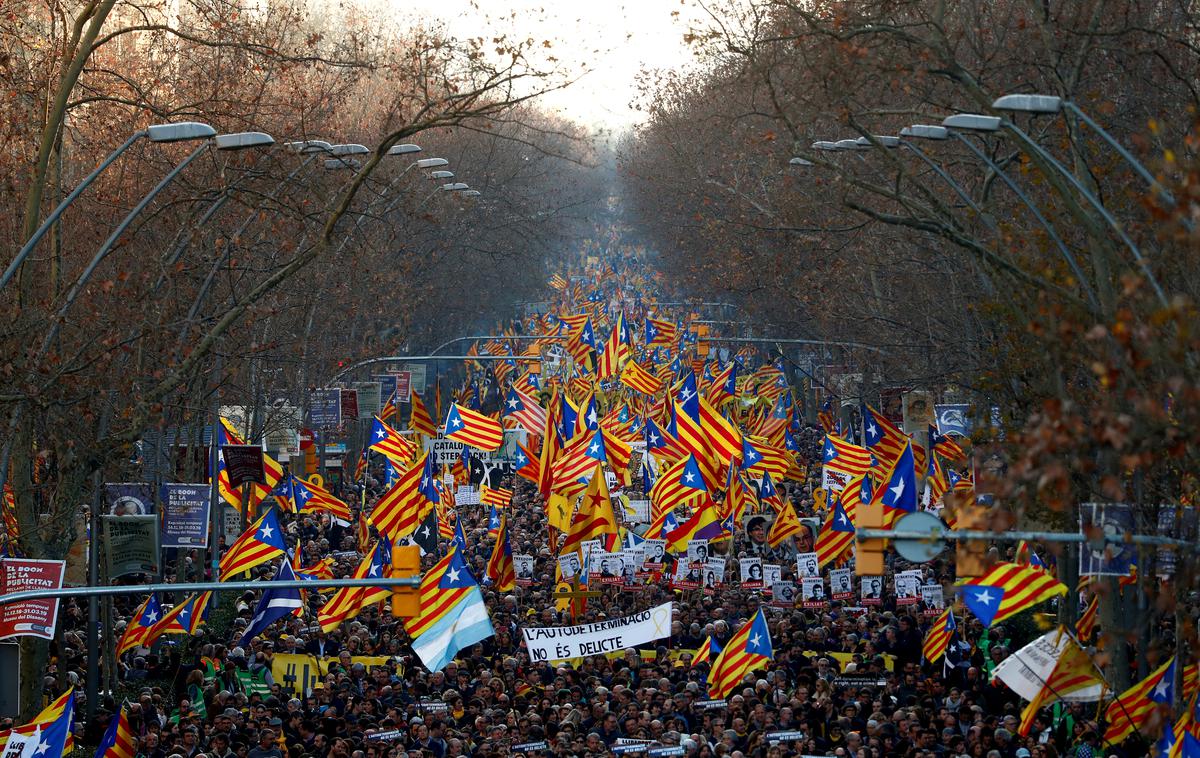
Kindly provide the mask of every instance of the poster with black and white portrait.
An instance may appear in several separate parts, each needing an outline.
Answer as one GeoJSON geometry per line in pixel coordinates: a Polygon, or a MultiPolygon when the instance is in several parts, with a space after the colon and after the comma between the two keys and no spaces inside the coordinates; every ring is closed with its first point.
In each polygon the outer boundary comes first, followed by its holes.
{"type": "Polygon", "coordinates": [[[636,573],[642,561],[643,555],[640,546],[637,548],[631,548],[622,550],[617,553],[620,560],[620,571],[621,583],[626,586],[634,586],[636,583],[636,573]]]}
{"type": "Polygon", "coordinates": [[[726,559],[723,557],[711,557],[704,563],[703,574],[703,586],[706,591],[712,593],[724,582],[724,576],[726,568],[726,559]]]}
{"type": "Polygon", "coordinates": [[[796,557],[796,570],[797,576],[801,578],[810,577],[820,577],[820,572],[818,556],[816,552],[807,552],[805,553],[798,553],[796,557]]]}
{"type": "Polygon", "coordinates": [[[796,588],[794,583],[789,581],[778,581],[768,586],[770,586],[772,598],[768,605],[781,608],[791,608],[795,606],[796,598],[796,588]]]}
{"type": "Polygon", "coordinates": [[[534,558],[532,555],[514,554],[513,559],[515,574],[515,583],[520,586],[531,586],[534,582],[534,558]]]}
{"type": "Polygon", "coordinates": [[[581,561],[580,576],[586,579],[594,572],[592,561],[594,554],[598,551],[603,552],[600,540],[588,540],[580,543],[580,551],[581,561]]]}
{"type": "Polygon", "coordinates": [[[922,583],[921,571],[917,570],[910,570],[897,573],[895,577],[895,592],[897,605],[909,605],[916,604],[920,598],[920,587],[922,583]]]}
{"type": "Polygon", "coordinates": [[[704,540],[691,540],[687,546],[687,559],[690,564],[702,564],[706,562],[710,556],[710,550],[708,541],[704,540]]]}
{"type": "Polygon", "coordinates": [[[852,569],[835,569],[830,571],[830,595],[833,600],[847,600],[853,598],[852,573],[852,569]]]}
{"type": "Polygon", "coordinates": [[[770,564],[764,563],[762,566],[764,587],[771,592],[771,588],[782,580],[782,566],[778,564],[770,564]]]}
{"type": "Polygon", "coordinates": [[[761,558],[753,557],[739,559],[740,583],[743,589],[760,589],[764,586],[763,573],[763,566],[761,558]]]}
{"type": "Polygon", "coordinates": [[[558,556],[558,563],[562,579],[571,580],[580,574],[581,564],[579,556],[575,551],[558,556]]]}
{"type": "Polygon", "coordinates": [[[940,615],[945,608],[944,590],[941,584],[927,584],[920,587],[920,594],[924,615],[933,616],[940,615]]]}
{"type": "Polygon", "coordinates": [[[865,606],[876,606],[882,604],[884,579],[882,576],[867,575],[861,577],[860,593],[861,604],[865,606]]]}
{"type": "Polygon", "coordinates": [[[598,578],[601,583],[610,584],[616,584],[621,582],[622,559],[618,554],[604,552],[593,555],[592,566],[592,577],[598,578]]]}
{"type": "Polygon", "coordinates": [[[665,562],[666,550],[665,551],[666,540],[660,539],[646,539],[643,544],[645,551],[645,559],[644,564],[645,568],[652,570],[660,570],[665,562]]]}
{"type": "Polygon", "coordinates": [[[676,561],[674,573],[671,582],[672,587],[676,589],[699,589],[701,581],[701,569],[698,564],[691,564],[685,559],[681,559],[676,561]]]}
{"type": "Polygon", "coordinates": [[[823,579],[819,577],[803,577],[801,580],[801,595],[803,608],[820,608],[825,606],[828,600],[823,579]]]}

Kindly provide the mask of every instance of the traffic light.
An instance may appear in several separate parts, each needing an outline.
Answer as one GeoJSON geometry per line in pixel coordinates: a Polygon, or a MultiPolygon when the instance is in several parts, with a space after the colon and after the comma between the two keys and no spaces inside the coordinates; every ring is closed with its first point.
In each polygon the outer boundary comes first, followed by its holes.
{"type": "MultiPolygon", "coordinates": [[[[887,546],[887,541],[883,539],[871,538],[858,540],[855,558],[856,575],[863,576],[882,576],[885,572],[885,558],[884,554],[887,546]]],[[[857,528],[884,529],[884,507],[882,502],[877,502],[860,504],[857,513],[857,528]]]]}
{"type": "MultiPolygon", "coordinates": [[[[421,575],[419,547],[415,546],[399,546],[393,545],[392,550],[392,577],[415,577],[419,579],[421,575]]],[[[391,604],[392,616],[398,618],[413,618],[419,614],[420,606],[420,595],[419,586],[397,586],[393,588],[391,604]]]]}
{"type": "MultiPolygon", "coordinates": [[[[984,540],[959,540],[955,542],[956,558],[956,574],[959,579],[983,576],[988,570],[987,561],[988,543],[984,540]]],[[[956,510],[955,530],[985,530],[990,528],[990,521],[987,507],[973,502],[960,504],[956,510]]]]}

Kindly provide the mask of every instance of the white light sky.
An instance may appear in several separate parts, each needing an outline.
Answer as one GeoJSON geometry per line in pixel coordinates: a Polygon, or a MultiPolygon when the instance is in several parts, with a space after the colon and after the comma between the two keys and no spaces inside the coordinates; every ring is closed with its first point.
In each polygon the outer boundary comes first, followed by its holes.
{"type": "Polygon", "coordinates": [[[548,94],[539,101],[542,106],[597,130],[623,131],[643,119],[630,105],[636,96],[636,78],[641,70],[688,68],[693,55],[683,38],[690,20],[697,18],[698,8],[680,0],[564,0],[541,2],[527,0],[383,0],[390,11],[403,17],[443,21],[451,34],[461,38],[483,36],[488,39],[500,32],[514,39],[534,38],[540,51],[558,57],[573,76],[586,67],[589,71],[565,90],[548,94]],[[543,39],[552,41],[551,49],[540,48],[543,39]]]}

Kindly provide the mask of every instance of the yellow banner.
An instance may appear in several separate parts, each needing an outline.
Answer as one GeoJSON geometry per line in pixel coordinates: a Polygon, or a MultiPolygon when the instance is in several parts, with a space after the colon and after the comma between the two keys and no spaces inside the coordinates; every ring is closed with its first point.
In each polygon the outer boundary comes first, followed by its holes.
{"type": "MultiPolygon", "coordinates": [[[[275,654],[272,660],[272,674],[275,681],[283,690],[295,694],[302,695],[313,689],[323,689],[323,679],[328,673],[330,664],[338,662],[338,658],[330,657],[321,658],[308,654],[275,654]]],[[[351,664],[361,663],[369,670],[371,666],[386,665],[393,659],[386,656],[351,656],[351,664]]]]}

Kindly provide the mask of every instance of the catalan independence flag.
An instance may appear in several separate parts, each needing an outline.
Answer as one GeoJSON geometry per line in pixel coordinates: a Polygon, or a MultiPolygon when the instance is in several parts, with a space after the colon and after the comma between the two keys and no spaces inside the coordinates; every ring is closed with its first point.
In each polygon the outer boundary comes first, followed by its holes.
{"type": "Polygon", "coordinates": [[[965,605],[985,626],[991,626],[1041,602],[1066,594],[1067,587],[1044,571],[1032,567],[1009,563],[998,563],[983,576],[959,582],[959,591],[965,605]]]}
{"type": "Polygon", "coordinates": [[[818,536],[815,543],[814,549],[817,554],[819,566],[823,567],[838,562],[852,547],[855,533],[855,529],[842,504],[840,496],[835,496],[837,500],[818,536]]]}
{"type": "Polygon", "coordinates": [[[455,403],[451,407],[446,418],[446,437],[474,448],[487,451],[496,451],[503,443],[503,429],[499,421],[455,403]]]}
{"type": "Polygon", "coordinates": [[[745,674],[754,669],[761,668],[773,659],[773,649],[767,624],[761,606],[753,617],[747,621],[729,641],[714,661],[708,677],[708,694],[710,698],[718,699],[727,697],[738,686],[745,674]]]}
{"type": "Polygon", "coordinates": [[[503,592],[512,591],[515,587],[515,571],[512,552],[507,530],[507,519],[502,516],[493,551],[487,566],[487,576],[494,584],[497,590],[503,592]]]}
{"type": "Polygon", "coordinates": [[[419,588],[419,612],[417,616],[404,620],[404,626],[409,635],[415,639],[451,612],[476,585],[457,548],[452,546],[449,553],[426,572],[419,588]]]}
{"type": "Polygon", "coordinates": [[[933,663],[940,659],[945,653],[950,642],[957,630],[957,624],[951,608],[947,607],[935,620],[925,638],[922,648],[922,655],[926,661],[933,663]]]}
{"type": "Polygon", "coordinates": [[[272,507],[250,526],[230,547],[219,563],[219,580],[224,581],[237,574],[259,565],[286,553],[287,549],[276,509],[272,507]]]}
{"type": "Polygon", "coordinates": [[[1106,743],[1117,745],[1135,731],[1139,731],[1148,726],[1154,718],[1160,703],[1171,704],[1173,700],[1175,656],[1171,658],[1145,678],[1118,696],[1106,709],[1105,718],[1107,725],[1103,739],[1106,743]]]}
{"type": "Polygon", "coordinates": [[[351,516],[348,504],[336,497],[331,493],[315,483],[302,480],[294,475],[290,475],[290,482],[291,498],[295,512],[302,513],[325,511],[343,521],[350,521],[351,516]]]}
{"type": "Polygon", "coordinates": [[[158,624],[162,617],[161,605],[156,595],[152,593],[138,609],[129,622],[118,643],[116,653],[118,657],[127,651],[141,645],[149,647],[157,635],[158,624]]]}
{"type": "Polygon", "coordinates": [[[108,726],[93,758],[132,758],[135,754],[133,733],[128,718],[128,711],[126,705],[122,704],[117,714],[111,718],[108,726]]]}
{"type": "Polygon", "coordinates": [[[1035,718],[1041,708],[1080,690],[1093,687],[1097,684],[1103,684],[1103,680],[1089,656],[1074,639],[1068,638],[1053,669],[1038,692],[1023,710],[1018,732],[1022,736],[1027,736],[1035,718]]]}
{"type": "Polygon", "coordinates": [[[162,616],[155,634],[177,634],[192,635],[196,634],[202,622],[206,619],[208,612],[208,604],[213,592],[209,591],[191,595],[162,616]]]}
{"type": "Polygon", "coordinates": [[[636,360],[630,359],[626,364],[620,375],[620,380],[622,384],[638,392],[652,397],[658,394],[663,388],[663,382],[653,374],[644,369],[636,360]]]}
{"type": "Polygon", "coordinates": [[[427,452],[390,487],[375,505],[368,517],[369,522],[392,541],[411,534],[441,499],[435,485],[435,477],[430,456],[427,452]]]}
{"type": "Polygon", "coordinates": [[[691,664],[693,667],[705,663],[711,663],[721,653],[722,647],[713,635],[708,635],[705,640],[697,650],[691,664]]]}
{"type": "Polygon", "coordinates": [[[428,438],[436,437],[436,428],[428,410],[420,395],[414,392],[410,399],[411,408],[410,412],[409,429],[418,435],[422,435],[428,438]]]}
{"type": "Polygon", "coordinates": [[[407,439],[376,415],[372,429],[369,449],[381,453],[394,462],[401,465],[406,465],[412,458],[417,448],[415,443],[407,439]]]}

